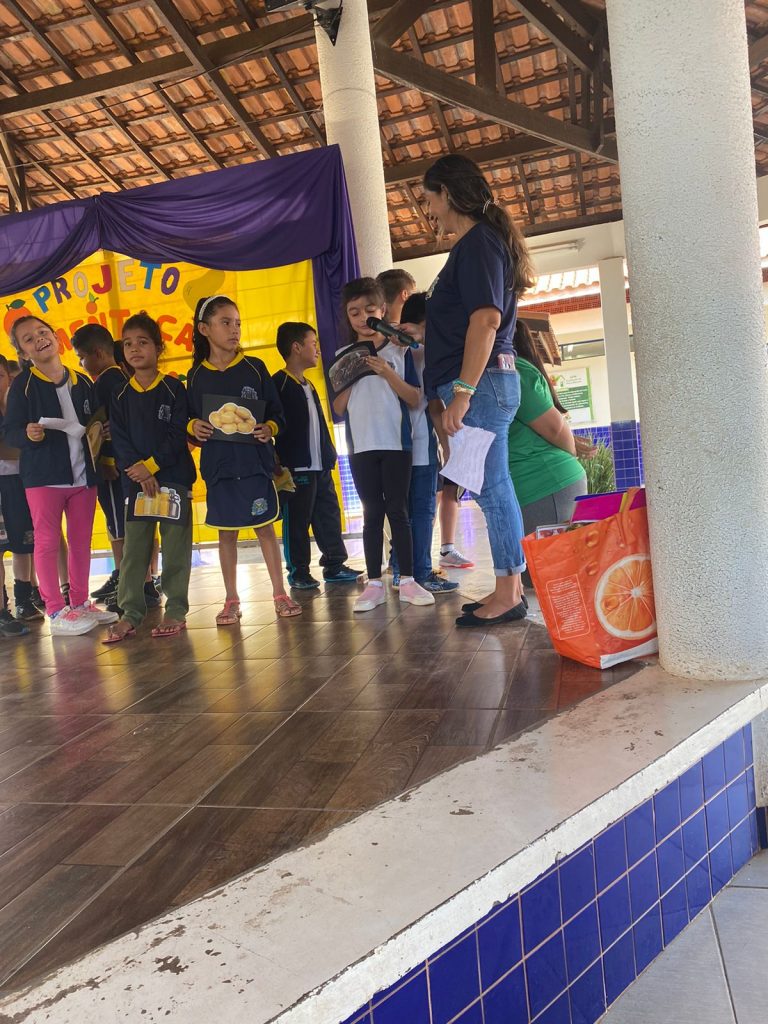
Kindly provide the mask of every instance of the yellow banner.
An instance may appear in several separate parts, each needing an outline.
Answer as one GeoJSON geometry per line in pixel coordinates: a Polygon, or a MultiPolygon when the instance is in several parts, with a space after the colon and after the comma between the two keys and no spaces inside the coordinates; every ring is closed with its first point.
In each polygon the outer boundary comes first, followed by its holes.
{"type": "MultiPolygon", "coordinates": [[[[284,365],[275,347],[277,325],[288,320],[316,324],[311,261],[260,271],[237,272],[210,270],[187,263],[162,264],[144,262],[101,250],[63,276],[21,294],[8,296],[1,300],[5,326],[0,339],[0,352],[10,358],[17,358],[8,338],[9,327],[20,315],[33,314],[46,320],[56,332],[63,361],[69,365],[78,366],[69,338],[84,323],[102,323],[118,341],[127,317],[144,309],[160,324],[166,347],[160,365],[165,372],[184,377],[192,364],[192,317],[199,298],[215,294],[227,294],[237,303],[242,319],[242,345],[245,351],[263,360],[272,373],[284,365]]],[[[216,540],[217,532],[204,526],[204,488],[200,480],[194,490],[195,542],[216,540]]],[[[109,550],[105,522],[98,511],[94,531],[94,550],[109,550]]],[[[327,393],[320,367],[308,374],[316,386],[328,415],[327,393]]]]}

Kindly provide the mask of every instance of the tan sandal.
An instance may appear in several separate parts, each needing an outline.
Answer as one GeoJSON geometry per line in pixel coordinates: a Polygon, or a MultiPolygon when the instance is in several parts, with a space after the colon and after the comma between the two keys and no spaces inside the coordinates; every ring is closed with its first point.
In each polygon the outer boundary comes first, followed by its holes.
{"type": "Polygon", "coordinates": [[[120,628],[122,623],[109,626],[107,634],[102,640],[102,644],[114,644],[122,642],[127,639],[135,636],[137,631],[133,625],[128,624],[128,628],[120,628]]]}
{"type": "Polygon", "coordinates": [[[240,608],[240,601],[237,599],[226,599],[222,611],[216,617],[216,626],[224,626],[237,624],[242,615],[240,608]]]}
{"type": "Polygon", "coordinates": [[[275,609],[278,617],[294,617],[302,614],[303,608],[288,595],[280,595],[274,598],[275,609]]]}
{"type": "Polygon", "coordinates": [[[151,630],[151,636],[154,638],[161,638],[165,637],[176,636],[187,628],[185,620],[177,622],[164,622],[151,630]]]}

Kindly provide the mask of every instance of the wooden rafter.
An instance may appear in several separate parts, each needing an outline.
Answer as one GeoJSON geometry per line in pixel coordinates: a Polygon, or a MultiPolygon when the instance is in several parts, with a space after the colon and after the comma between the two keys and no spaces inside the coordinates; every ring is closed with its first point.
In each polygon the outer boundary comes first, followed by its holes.
{"type": "Polygon", "coordinates": [[[5,133],[0,132],[0,168],[5,178],[9,195],[11,212],[23,212],[30,209],[29,199],[24,180],[23,168],[17,164],[12,146],[5,133]]]}
{"type": "Polygon", "coordinates": [[[766,34],[752,41],[749,46],[749,65],[751,69],[757,67],[761,64],[768,58],[768,32],[766,34]]]}
{"type": "MultiPolygon", "coordinates": [[[[590,133],[581,127],[567,124],[553,117],[467,82],[458,77],[421,63],[404,53],[376,44],[374,48],[374,68],[380,74],[455,106],[463,108],[513,129],[570,149],[595,154],[590,133]]],[[[617,162],[618,158],[614,143],[606,141],[601,156],[609,162],[617,162]]]]}
{"type": "Polygon", "coordinates": [[[385,46],[393,44],[397,40],[432,6],[432,0],[397,0],[382,17],[375,27],[374,37],[377,42],[385,46]]]}
{"type": "Polygon", "coordinates": [[[477,86],[493,92],[497,91],[497,58],[494,25],[494,17],[493,0],[472,0],[472,17],[475,73],[475,82],[477,86]]]}
{"type": "MultiPolygon", "coordinates": [[[[527,156],[540,155],[551,151],[551,146],[531,138],[518,138],[488,145],[462,148],[462,153],[481,165],[510,160],[517,156],[527,156]]],[[[401,162],[385,168],[385,183],[391,185],[411,181],[420,181],[429,167],[435,162],[437,156],[415,161],[401,162]]]]}
{"type": "Polygon", "coordinates": [[[184,18],[173,0],[152,0],[152,5],[174,36],[189,60],[199,73],[204,73],[210,86],[236,123],[246,134],[265,158],[273,158],[279,155],[278,151],[260,129],[253,123],[253,119],[228,84],[210,56],[206,52],[184,18]]]}
{"type": "Polygon", "coordinates": [[[571,60],[578,66],[585,70],[591,69],[595,58],[588,42],[565,23],[544,0],[515,0],[515,6],[545,35],[571,60]]]}
{"type": "Polygon", "coordinates": [[[548,0],[550,7],[569,24],[588,39],[592,39],[599,25],[599,16],[593,9],[589,8],[580,0],[548,0]]]}

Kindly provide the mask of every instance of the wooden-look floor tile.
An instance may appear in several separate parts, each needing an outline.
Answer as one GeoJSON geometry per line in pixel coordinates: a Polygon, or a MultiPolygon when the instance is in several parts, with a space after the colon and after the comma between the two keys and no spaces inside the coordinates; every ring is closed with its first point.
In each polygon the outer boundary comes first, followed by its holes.
{"type": "Polygon", "coordinates": [[[472,709],[449,709],[444,714],[438,727],[431,738],[431,744],[438,746],[475,747],[480,746],[485,747],[490,740],[498,715],[498,710],[472,709]]]}
{"type": "Polygon", "coordinates": [[[187,808],[173,805],[151,805],[138,804],[119,809],[117,816],[92,838],[63,858],[63,863],[108,866],[125,866],[141,855],[187,812],[187,808]]]}
{"type": "Polygon", "coordinates": [[[431,746],[427,747],[407,782],[407,789],[419,785],[459,764],[472,759],[485,751],[487,746],[431,746]]]}
{"type": "Polygon", "coordinates": [[[3,810],[0,814],[0,857],[10,850],[18,843],[28,838],[55,819],[65,814],[68,809],[62,805],[50,804],[25,804],[21,803],[3,810]]]}
{"type": "Polygon", "coordinates": [[[23,979],[14,979],[14,975],[52,934],[93,897],[115,873],[115,869],[107,867],[72,865],[58,865],[38,879],[0,910],[0,987],[14,987],[23,983],[23,979]]]}
{"type": "Polygon", "coordinates": [[[528,649],[523,651],[515,669],[511,676],[506,706],[523,709],[528,708],[557,709],[558,703],[562,658],[551,650],[528,649]]]}
{"type": "Polygon", "coordinates": [[[548,719],[554,716],[555,712],[541,709],[529,709],[505,708],[500,711],[491,743],[494,745],[509,739],[539,725],[548,719]]]}
{"type": "Polygon", "coordinates": [[[214,743],[205,747],[193,756],[174,772],[163,779],[140,798],[140,803],[157,804],[173,804],[190,806],[202,800],[207,792],[215,787],[227,774],[247,757],[254,753],[255,747],[247,745],[229,745],[214,743]]]}

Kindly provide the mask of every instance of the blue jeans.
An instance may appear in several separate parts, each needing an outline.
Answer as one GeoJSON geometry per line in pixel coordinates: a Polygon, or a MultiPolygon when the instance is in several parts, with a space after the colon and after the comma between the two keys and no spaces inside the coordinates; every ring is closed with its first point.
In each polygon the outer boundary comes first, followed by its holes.
{"type": "MultiPolygon", "coordinates": [[[[412,466],[408,503],[409,507],[409,518],[413,543],[413,558],[414,578],[421,583],[432,573],[431,551],[433,528],[436,509],[437,465],[412,466]]],[[[393,548],[390,559],[394,574],[400,573],[396,554],[393,548]]]]}
{"type": "MultiPolygon", "coordinates": [[[[482,375],[463,422],[467,426],[479,427],[494,433],[495,438],[487,454],[482,491],[476,497],[486,521],[495,576],[507,576],[521,573],[526,567],[521,542],[523,535],[522,517],[509,472],[508,457],[508,432],[520,403],[520,380],[516,371],[489,367],[482,375]]],[[[453,384],[438,385],[437,392],[447,407],[453,397],[453,384]]]]}

